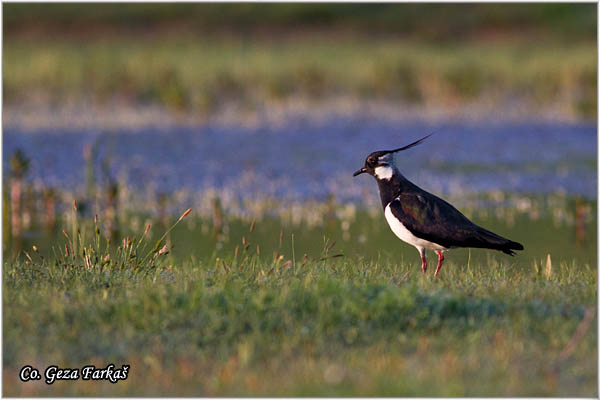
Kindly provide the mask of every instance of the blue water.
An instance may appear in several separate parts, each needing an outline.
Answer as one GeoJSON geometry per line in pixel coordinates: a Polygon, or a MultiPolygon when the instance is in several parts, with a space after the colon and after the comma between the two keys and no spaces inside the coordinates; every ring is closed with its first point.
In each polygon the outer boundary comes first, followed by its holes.
{"type": "Polygon", "coordinates": [[[434,131],[438,131],[423,144],[400,154],[398,166],[405,176],[423,188],[437,193],[484,192],[493,190],[522,193],[565,193],[597,198],[597,132],[595,124],[543,122],[510,123],[496,122],[453,122],[432,124],[418,120],[404,121],[335,116],[324,120],[314,120],[308,117],[295,117],[276,125],[267,123],[252,127],[210,124],[196,128],[182,127],[104,132],[98,129],[27,131],[9,127],[4,129],[3,148],[5,177],[10,156],[20,147],[32,161],[29,179],[66,190],[81,189],[84,184],[84,145],[94,146],[96,178],[100,181],[110,176],[141,190],[152,184],[160,193],[183,189],[200,192],[210,188],[229,189],[240,196],[265,195],[297,199],[324,198],[334,192],[339,200],[360,202],[364,195],[376,190],[372,179],[364,174],[354,179],[351,174],[363,165],[365,157],[372,151],[400,147],[434,131]]]}

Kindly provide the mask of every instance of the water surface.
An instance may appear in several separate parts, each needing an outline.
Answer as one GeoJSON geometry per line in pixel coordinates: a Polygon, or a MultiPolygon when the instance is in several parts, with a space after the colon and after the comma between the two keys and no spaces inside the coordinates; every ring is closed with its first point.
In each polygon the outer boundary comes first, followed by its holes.
{"type": "Polygon", "coordinates": [[[366,155],[372,151],[400,147],[436,130],[436,134],[422,145],[399,154],[398,166],[404,175],[418,185],[437,194],[453,194],[496,191],[543,194],[560,192],[595,198],[597,181],[596,167],[597,151],[596,125],[585,123],[532,122],[454,122],[431,124],[420,120],[402,121],[359,117],[337,116],[318,120],[307,117],[289,118],[282,124],[263,123],[256,126],[209,124],[196,128],[175,126],[167,128],[107,131],[97,129],[79,130],[44,130],[28,131],[8,126],[4,131],[3,148],[5,175],[11,154],[20,147],[32,160],[29,179],[66,190],[82,189],[85,181],[84,146],[94,149],[95,176],[99,182],[110,178],[125,182],[133,188],[141,190],[151,184],[158,192],[172,192],[179,189],[201,192],[211,188],[230,191],[241,197],[263,195],[300,200],[310,198],[323,199],[333,192],[340,201],[362,202],[367,198],[373,200],[376,188],[372,179],[366,176],[352,178],[352,173],[363,165],[366,155]]]}

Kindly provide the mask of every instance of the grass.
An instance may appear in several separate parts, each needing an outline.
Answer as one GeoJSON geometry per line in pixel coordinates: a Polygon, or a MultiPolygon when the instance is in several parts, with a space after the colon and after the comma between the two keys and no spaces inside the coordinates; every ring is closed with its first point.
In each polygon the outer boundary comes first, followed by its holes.
{"type": "MultiPolygon", "coordinates": [[[[359,212],[348,228],[338,219],[319,227],[291,226],[272,217],[253,223],[224,215],[226,230],[215,239],[208,221],[191,214],[163,239],[170,244],[168,254],[158,254],[164,243],[152,246],[160,234],[154,226],[140,242],[132,237],[106,248],[106,239],[95,236],[93,221],[77,220],[81,237],[77,252],[51,254],[46,247],[6,258],[3,270],[4,292],[4,395],[210,395],[214,396],[269,395],[306,396],[597,396],[597,331],[586,328],[596,304],[596,258],[595,231],[577,248],[569,225],[557,225],[548,218],[533,220],[518,215],[512,226],[494,217],[480,223],[525,244],[526,251],[514,258],[481,250],[449,252],[438,280],[421,274],[415,250],[399,243],[384,227],[382,217],[359,212]],[[129,379],[113,385],[105,382],[20,383],[17,376],[21,365],[79,367],[90,363],[98,366],[131,364],[129,379]],[[155,263],[142,262],[149,251],[155,263]],[[546,261],[547,251],[552,253],[551,266],[546,261]]],[[[65,238],[56,245],[74,246],[65,238]]]]}
{"type": "Polygon", "coordinates": [[[265,105],[300,98],[317,104],[339,98],[366,100],[374,99],[424,109],[499,104],[508,109],[517,105],[533,110],[554,109],[563,115],[584,118],[594,117],[596,110],[596,45],[593,39],[566,43],[519,40],[511,41],[467,41],[459,43],[435,43],[399,38],[370,38],[335,35],[325,38],[317,33],[305,33],[287,37],[254,40],[223,36],[211,37],[184,34],[126,38],[97,37],[85,41],[72,38],[9,36],[4,41],[4,99],[7,105],[29,104],[33,102],[64,105],[82,103],[100,106],[115,102],[126,105],[156,105],[176,112],[209,115],[231,104],[246,110],[260,109],[265,105]]]}
{"type": "Polygon", "coordinates": [[[527,32],[553,39],[571,41],[592,36],[596,29],[596,6],[592,4],[479,4],[472,5],[446,4],[229,4],[97,4],[93,5],[35,4],[8,4],[4,11],[4,23],[7,32],[37,31],[41,28],[54,33],[71,33],[78,29],[80,33],[93,34],[118,31],[119,33],[176,26],[202,32],[227,32],[234,30],[250,33],[274,34],[282,31],[316,29],[360,31],[369,35],[380,34],[401,34],[418,36],[437,41],[476,36],[487,33],[504,34],[520,34],[526,26],[527,32]]]}

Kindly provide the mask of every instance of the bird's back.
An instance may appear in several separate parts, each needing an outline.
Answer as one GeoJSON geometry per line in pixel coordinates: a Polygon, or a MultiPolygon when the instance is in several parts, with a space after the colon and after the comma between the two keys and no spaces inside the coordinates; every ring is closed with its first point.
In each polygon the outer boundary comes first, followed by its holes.
{"type": "Polygon", "coordinates": [[[447,248],[464,247],[490,248],[502,251],[508,254],[513,254],[512,250],[523,250],[522,245],[502,237],[475,224],[449,203],[409,182],[410,186],[404,182],[402,189],[389,204],[391,212],[408,229],[416,236],[447,248]]]}

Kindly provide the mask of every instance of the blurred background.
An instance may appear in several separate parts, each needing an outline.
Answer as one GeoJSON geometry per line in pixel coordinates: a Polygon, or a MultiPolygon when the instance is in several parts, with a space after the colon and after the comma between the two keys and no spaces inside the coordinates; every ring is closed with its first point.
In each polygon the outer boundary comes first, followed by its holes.
{"type": "Polygon", "coordinates": [[[506,207],[538,215],[541,209],[574,225],[576,213],[586,218],[596,195],[596,6],[592,4],[375,4],[7,4],[4,8],[3,120],[4,250],[19,249],[21,240],[51,234],[70,211],[73,200],[78,200],[81,215],[107,214],[114,231],[131,215],[169,216],[189,207],[210,220],[219,212],[241,218],[287,216],[320,224],[333,206],[379,210],[377,191],[371,179],[350,177],[371,151],[399,146],[436,130],[426,145],[403,154],[399,167],[407,177],[423,187],[458,202],[458,206],[486,213],[491,200],[496,210],[506,207]],[[309,201],[323,204],[321,213],[301,205],[309,201]],[[568,208],[561,211],[546,210],[548,201],[568,208]],[[290,204],[297,205],[300,211],[290,211],[290,204]]]}
{"type": "MultiPolygon", "coordinates": [[[[594,120],[596,111],[595,10],[594,4],[508,4],[437,5],[425,4],[176,4],[109,4],[79,5],[53,4],[37,5],[15,4],[6,6],[4,18],[5,56],[4,98],[7,106],[29,106],[39,122],[28,113],[29,124],[41,123],[57,111],[92,114],[98,107],[152,108],[201,121],[231,108],[251,114],[274,105],[349,107],[354,102],[384,103],[398,110],[425,115],[457,116],[491,114],[501,117],[512,116],[594,120]]],[[[18,121],[19,115],[6,114],[6,122],[18,121]]]]}
{"type": "Polygon", "coordinates": [[[597,391],[597,336],[588,335],[562,373],[546,371],[596,299],[597,119],[597,4],[507,4],[66,4],[3,3],[3,114],[4,394],[221,395],[362,395],[593,396],[597,391]],[[526,246],[515,259],[483,250],[453,250],[438,281],[421,279],[417,251],[395,238],[384,221],[375,181],[367,176],[351,177],[372,151],[402,146],[435,131],[423,145],[402,153],[397,167],[413,183],[449,201],[476,222],[526,246]],[[71,366],[130,362],[139,372],[118,385],[20,384],[16,375],[23,362],[71,366]],[[131,250],[134,238],[159,243],[149,277],[140,272],[148,263],[131,250]],[[172,232],[167,230],[188,207],[193,210],[172,232]],[[345,370],[348,354],[355,354],[354,367],[345,370]],[[381,319],[362,313],[367,306],[381,319]]]}

